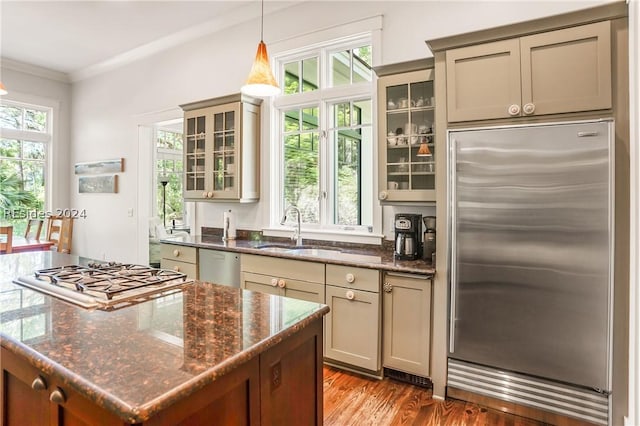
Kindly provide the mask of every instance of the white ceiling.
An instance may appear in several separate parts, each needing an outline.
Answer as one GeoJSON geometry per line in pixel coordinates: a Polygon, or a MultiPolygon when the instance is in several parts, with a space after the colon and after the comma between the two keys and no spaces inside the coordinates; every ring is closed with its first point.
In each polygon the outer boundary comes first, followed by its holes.
{"type": "MultiPolygon", "coordinates": [[[[46,1],[0,0],[0,55],[3,60],[11,60],[46,68],[66,74],[73,81],[94,74],[107,67],[112,67],[213,32],[260,15],[260,4],[258,0],[204,1],[175,0],[171,1],[46,1]]],[[[289,3],[272,2],[271,6],[265,3],[265,13],[284,7],[289,3]]]]}

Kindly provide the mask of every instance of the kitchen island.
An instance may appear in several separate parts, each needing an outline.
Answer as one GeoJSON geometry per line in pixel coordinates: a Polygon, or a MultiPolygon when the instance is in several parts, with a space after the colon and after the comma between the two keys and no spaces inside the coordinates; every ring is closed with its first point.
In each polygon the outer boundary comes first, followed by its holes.
{"type": "Polygon", "coordinates": [[[322,318],[329,308],[321,304],[263,294],[196,281],[186,284],[174,293],[112,311],[88,310],[13,283],[12,279],[43,268],[82,263],[87,259],[52,252],[35,252],[0,256],[0,290],[1,374],[2,424],[252,424],[322,424],[322,318]]]}

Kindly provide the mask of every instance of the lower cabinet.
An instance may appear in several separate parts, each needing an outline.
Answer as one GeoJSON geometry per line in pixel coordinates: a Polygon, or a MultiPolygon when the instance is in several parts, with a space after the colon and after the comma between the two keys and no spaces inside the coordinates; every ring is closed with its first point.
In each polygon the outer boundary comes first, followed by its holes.
{"type": "Polygon", "coordinates": [[[264,256],[243,254],[241,258],[241,288],[254,291],[282,296],[319,303],[325,303],[325,287],[324,283],[325,271],[325,264],[319,263],[277,258],[264,256]]]}
{"type": "Polygon", "coordinates": [[[325,358],[376,372],[380,370],[380,307],[379,278],[380,272],[376,270],[327,264],[326,303],[330,308],[330,312],[325,316],[325,358]]]}
{"type": "Polygon", "coordinates": [[[193,247],[162,243],[160,248],[161,256],[161,268],[183,273],[187,275],[188,278],[194,279],[198,279],[197,256],[197,248],[193,247]]]}
{"type": "Polygon", "coordinates": [[[428,377],[430,373],[431,310],[431,300],[432,282],[430,278],[416,275],[385,273],[383,283],[383,366],[424,377],[428,377]]]}
{"type": "Polygon", "coordinates": [[[2,348],[0,355],[2,367],[0,383],[0,387],[2,398],[1,419],[0,424],[5,426],[44,425],[122,425],[123,421],[111,413],[93,404],[78,393],[48,377],[22,359],[2,348]]]}
{"type": "MultiPolygon", "coordinates": [[[[322,319],[317,320],[265,351],[250,358],[230,371],[221,375],[213,382],[165,408],[138,425],[158,426],[165,425],[197,425],[214,424],[222,426],[261,425],[323,425],[322,319]]],[[[126,425],[130,423],[92,402],[63,384],[36,369],[23,358],[2,347],[0,353],[0,424],[4,426],[48,425],[61,426],[126,425]]]]}

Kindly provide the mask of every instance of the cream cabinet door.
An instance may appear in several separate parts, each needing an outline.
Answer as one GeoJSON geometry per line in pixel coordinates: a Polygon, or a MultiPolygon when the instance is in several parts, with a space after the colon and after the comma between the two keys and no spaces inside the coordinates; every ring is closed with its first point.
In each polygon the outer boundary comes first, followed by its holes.
{"type": "Polygon", "coordinates": [[[320,303],[324,303],[325,299],[325,286],[322,284],[286,279],[282,279],[285,281],[283,289],[283,296],[307,301],[320,303]]]}
{"type": "Polygon", "coordinates": [[[521,102],[520,63],[520,51],[518,39],[513,39],[454,49],[446,51],[447,87],[447,117],[449,122],[502,118],[519,115],[521,102]]]}
{"type": "Polygon", "coordinates": [[[431,279],[424,277],[413,278],[402,275],[386,274],[383,285],[383,366],[425,377],[430,376],[431,303],[431,279]]]}
{"type": "Polygon", "coordinates": [[[327,285],[326,290],[326,304],[330,307],[330,311],[325,317],[325,357],[331,359],[372,371],[380,370],[380,338],[379,334],[380,318],[380,312],[379,293],[374,293],[327,285]]]}
{"type": "Polygon", "coordinates": [[[586,111],[611,108],[611,32],[609,20],[597,23],[528,36],[520,38],[520,48],[522,75],[522,115],[534,115],[586,111]]]}
{"type": "Polygon", "coordinates": [[[294,260],[244,254],[241,259],[241,287],[250,290],[320,303],[324,303],[325,296],[324,285],[325,265],[321,263],[294,260]]]}
{"type": "Polygon", "coordinates": [[[281,295],[281,290],[276,284],[275,287],[272,283],[272,278],[267,276],[253,273],[241,272],[241,288],[252,291],[276,295],[281,295]]]}

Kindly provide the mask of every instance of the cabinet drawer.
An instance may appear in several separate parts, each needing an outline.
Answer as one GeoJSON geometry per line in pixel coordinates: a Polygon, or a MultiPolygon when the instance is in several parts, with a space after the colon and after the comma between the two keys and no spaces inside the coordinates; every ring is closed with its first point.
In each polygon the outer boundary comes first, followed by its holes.
{"type": "Polygon", "coordinates": [[[168,259],[163,258],[161,261],[161,268],[171,270],[182,273],[186,274],[188,278],[194,279],[198,279],[197,272],[197,268],[195,263],[190,263],[184,262],[168,259]]]}
{"type": "Polygon", "coordinates": [[[379,270],[360,268],[350,266],[332,265],[328,264],[326,267],[326,284],[374,292],[379,292],[379,270]]]}
{"type": "Polygon", "coordinates": [[[322,263],[276,258],[268,256],[252,255],[243,254],[241,258],[241,270],[244,272],[250,272],[278,278],[285,277],[290,279],[324,284],[324,275],[325,265],[322,263]]]}
{"type": "Polygon", "coordinates": [[[197,255],[196,257],[197,250],[195,247],[191,247],[175,245],[171,244],[161,244],[161,259],[167,259],[176,260],[182,262],[192,263],[196,263],[197,255]]]}

